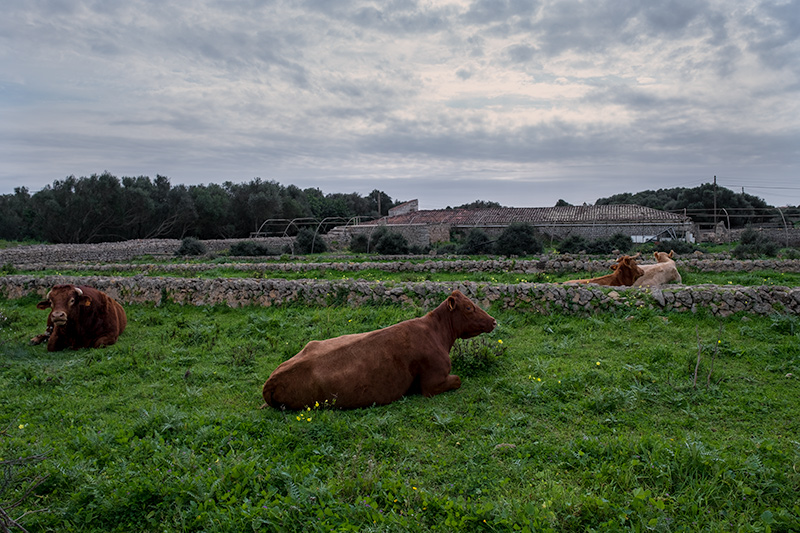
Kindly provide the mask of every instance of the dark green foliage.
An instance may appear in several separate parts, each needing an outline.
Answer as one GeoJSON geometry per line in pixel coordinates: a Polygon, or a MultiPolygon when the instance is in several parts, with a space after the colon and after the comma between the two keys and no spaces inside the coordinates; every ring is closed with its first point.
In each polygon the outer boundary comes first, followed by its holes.
{"type": "Polygon", "coordinates": [[[175,255],[184,256],[199,256],[207,253],[207,247],[199,239],[192,237],[187,237],[181,240],[181,245],[175,253],[175,255]]]}
{"type": "Polygon", "coordinates": [[[233,244],[230,249],[230,255],[237,256],[259,256],[278,255],[278,252],[270,249],[265,243],[253,241],[240,241],[233,244]]]}
{"type": "Polygon", "coordinates": [[[779,245],[761,233],[752,228],[747,228],[742,232],[739,243],[731,252],[733,256],[739,259],[748,258],[755,258],[761,256],[768,256],[773,257],[777,255],[779,249],[779,245]]]}
{"type": "Polygon", "coordinates": [[[733,214],[728,217],[731,227],[738,228],[767,221],[776,217],[780,220],[779,214],[769,208],[765,201],[758,197],[743,193],[736,193],[722,186],[715,186],[711,183],[706,183],[694,188],[677,188],[642,191],[634,194],[630,193],[617,194],[607,198],[599,198],[594,205],[635,204],[667,211],[686,210],[696,223],[712,223],[716,220],[714,216],[714,205],[719,211],[724,209],[733,214]]]}
{"type": "Polygon", "coordinates": [[[588,240],[580,236],[570,236],[560,243],[558,247],[559,252],[564,253],[577,253],[584,252],[588,254],[601,254],[606,255],[616,251],[622,253],[627,253],[632,249],[633,244],[629,236],[621,234],[615,234],[608,238],[602,239],[588,240]]]}
{"type": "Polygon", "coordinates": [[[472,229],[467,235],[460,247],[458,249],[458,254],[469,255],[474,255],[491,253],[493,243],[486,232],[480,229],[472,229]]]}
{"type": "Polygon", "coordinates": [[[356,253],[367,253],[369,244],[369,239],[367,235],[362,233],[363,234],[358,234],[351,238],[349,245],[350,251],[356,253]]]}
{"type": "Polygon", "coordinates": [[[306,227],[300,230],[296,238],[296,253],[304,254],[317,253],[322,253],[327,251],[327,246],[321,236],[315,230],[306,227]]]}
{"type": "Polygon", "coordinates": [[[246,237],[256,230],[274,235],[291,234],[298,219],[336,217],[323,225],[322,232],[356,217],[373,218],[386,214],[395,204],[388,195],[375,189],[367,198],[356,194],[325,194],[314,188],[303,190],[293,185],[285,187],[276,182],[256,178],[247,183],[231,183],[184,186],[171,186],[168,177],[159,175],[153,180],[146,176],[119,178],[106,172],[86,177],[68,176],[31,195],[25,187],[16,188],[14,194],[0,195],[0,239],[19,240],[29,239],[54,243],[89,243],[151,238],[182,238],[187,235],[195,235],[202,239],[246,237]]]}
{"type": "Polygon", "coordinates": [[[666,241],[649,242],[637,246],[637,250],[641,252],[644,255],[650,255],[654,252],[668,252],[673,251],[679,255],[688,255],[699,249],[699,247],[691,243],[680,240],[670,240],[666,241]]]}
{"type": "Polygon", "coordinates": [[[557,247],[558,251],[562,253],[576,254],[587,251],[589,244],[587,240],[584,237],[576,235],[571,235],[562,241],[557,247]]]}
{"type": "Polygon", "coordinates": [[[544,248],[542,242],[539,238],[535,229],[531,224],[525,223],[513,223],[505,228],[495,243],[494,252],[499,255],[503,255],[507,256],[516,255],[521,256],[534,254],[542,252],[544,248]]]}
{"type": "Polygon", "coordinates": [[[608,241],[610,245],[612,250],[618,250],[622,253],[628,253],[631,249],[633,245],[631,238],[628,236],[620,233],[616,233],[609,238],[608,241]]]}
{"type": "Polygon", "coordinates": [[[461,377],[472,377],[493,372],[502,361],[506,351],[505,347],[501,342],[488,340],[482,337],[470,339],[458,339],[451,350],[452,372],[461,377]]]}
{"type": "Polygon", "coordinates": [[[409,244],[407,238],[400,233],[392,231],[388,231],[376,242],[376,250],[379,254],[386,255],[400,255],[409,253],[409,244]]]}
{"type": "Polygon", "coordinates": [[[503,207],[498,202],[492,201],[481,200],[477,200],[472,202],[460,205],[455,207],[455,209],[480,209],[499,208],[503,207]]]}

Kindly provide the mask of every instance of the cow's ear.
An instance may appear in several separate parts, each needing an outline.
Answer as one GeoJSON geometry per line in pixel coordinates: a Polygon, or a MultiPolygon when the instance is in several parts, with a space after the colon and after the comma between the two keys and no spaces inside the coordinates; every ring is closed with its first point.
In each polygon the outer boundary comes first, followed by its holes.
{"type": "Polygon", "coordinates": [[[92,302],[91,297],[85,296],[81,297],[79,305],[80,305],[88,307],[90,306],[92,302]]]}
{"type": "Polygon", "coordinates": [[[669,254],[668,255],[669,258],[672,258],[674,254],[674,250],[671,250],[669,254]]]}
{"type": "Polygon", "coordinates": [[[42,310],[47,309],[51,307],[51,304],[49,300],[43,300],[39,302],[38,302],[36,306],[37,308],[42,310]]]}
{"type": "Polygon", "coordinates": [[[455,309],[456,307],[456,302],[454,297],[450,296],[447,300],[448,309],[451,311],[455,309]]]}

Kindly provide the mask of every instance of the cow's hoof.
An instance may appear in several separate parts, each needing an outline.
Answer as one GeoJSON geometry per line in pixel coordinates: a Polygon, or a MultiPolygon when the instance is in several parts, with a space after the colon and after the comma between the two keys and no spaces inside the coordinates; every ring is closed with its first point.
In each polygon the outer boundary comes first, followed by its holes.
{"type": "Polygon", "coordinates": [[[30,345],[38,345],[48,340],[49,336],[49,335],[44,334],[40,334],[40,335],[35,336],[30,339],[30,345]]]}

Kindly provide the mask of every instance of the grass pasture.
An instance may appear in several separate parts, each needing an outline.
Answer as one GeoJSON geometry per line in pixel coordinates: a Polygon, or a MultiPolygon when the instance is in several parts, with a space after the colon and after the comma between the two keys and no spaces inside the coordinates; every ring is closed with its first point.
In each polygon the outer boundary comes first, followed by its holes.
{"type": "Polygon", "coordinates": [[[647,308],[589,318],[489,310],[501,325],[492,333],[456,347],[453,364],[463,380],[462,389],[429,399],[414,395],[388,406],[348,411],[313,406],[302,412],[259,410],[261,385],[275,366],[301,349],[306,341],[383,327],[428,311],[402,306],[241,308],[129,305],[129,327],[116,345],[102,349],[47,353],[43,346],[27,346],[27,339],[44,329],[45,312],[35,309],[36,298],[0,301],[0,460],[17,478],[0,493],[0,507],[19,498],[38,476],[48,476],[10,515],[41,510],[20,519],[28,531],[800,531],[800,320],[792,316],[714,318],[706,314],[655,313],[647,308]],[[11,467],[11,458],[39,456],[41,460],[11,467]]]}

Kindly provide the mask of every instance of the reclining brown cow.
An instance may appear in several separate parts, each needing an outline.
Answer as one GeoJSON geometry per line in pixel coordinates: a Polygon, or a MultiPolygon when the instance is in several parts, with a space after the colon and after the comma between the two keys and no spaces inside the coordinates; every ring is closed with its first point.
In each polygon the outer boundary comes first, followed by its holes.
{"type": "Polygon", "coordinates": [[[45,299],[36,304],[39,309],[50,309],[47,319],[46,333],[32,338],[30,344],[40,344],[46,340],[48,351],[59,351],[66,348],[79,349],[113,345],[127,325],[127,318],[124,310],[119,303],[104,293],[89,286],[57,285],[50,290],[45,299]]]}
{"type": "Polygon", "coordinates": [[[262,394],[266,405],[294,410],[325,403],[344,409],[388,404],[411,392],[418,392],[428,397],[461,387],[461,379],[451,373],[450,351],[457,338],[468,338],[492,331],[496,325],[496,321],[459,291],[454,291],[444,302],[424,316],[404,321],[386,328],[364,333],[346,335],[322,341],[311,341],[297,354],[277,367],[264,384],[262,394]]]}
{"type": "Polygon", "coordinates": [[[636,261],[640,254],[633,256],[623,255],[618,258],[617,263],[611,266],[613,273],[598,277],[589,279],[578,279],[565,281],[566,284],[587,284],[591,283],[608,286],[632,286],[636,280],[644,274],[643,270],[639,266],[636,261]]]}

